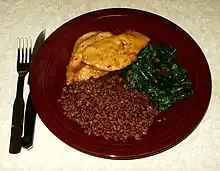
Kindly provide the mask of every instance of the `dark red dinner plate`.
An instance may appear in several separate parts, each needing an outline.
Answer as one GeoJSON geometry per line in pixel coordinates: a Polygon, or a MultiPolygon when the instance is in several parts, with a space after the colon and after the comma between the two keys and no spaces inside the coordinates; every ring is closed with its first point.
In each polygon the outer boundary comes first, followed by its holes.
{"type": "Polygon", "coordinates": [[[84,152],[95,156],[114,159],[131,159],[149,156],[162,152],[172,147],[180,142],[190,134],[197,126],[205,115],[211,96],[211,77],[209,68],[204,54],[194,40],[182,29],[170,21],[160,16],[144,11],[132,9],[121,9],[107,9],[91,12],[80,16],[69,21],[56,30],[46,41],[34,59],[31,75],[31,93],[34,105],[40,117],[44,123],[57,137],[70,146],[84,152]],[[59,99],[62,88],[65,84],[66,79],[65,74],[67,65],[69,61],[74,44],[78,37],[88,32],[96,30],[109,31],[116,33],[122,32],[129,29],[134,30],[150,37],[152,41],[158,43],[162,42],[170,45],[176,48],[178,61],[182,66],[188,70],[189,76],[192,79],[194,91],[194,95],[184,100],[178,102],[169,110],[160,114],[152,126],[149,130],[148,135],[139,140],[129,140],[126,142],[118,142],[111,140],[106,140],[100,137],[86,135],[81,127],[74,122],[70,120],[62,113],[62,109],[57,101],[59,99]]]}

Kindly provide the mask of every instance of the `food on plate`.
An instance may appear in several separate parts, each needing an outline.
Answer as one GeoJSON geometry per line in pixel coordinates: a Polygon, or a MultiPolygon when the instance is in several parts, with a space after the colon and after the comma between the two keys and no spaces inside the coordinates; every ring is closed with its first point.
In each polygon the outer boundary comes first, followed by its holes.
{"type": "MultiPolygon", "coordinates": [[[[79,38],[77,40],[74,46],[73,50],[69,63],[67,67],[66,76],[67,84],[72,84],[74,80],[75,78],[76,80],[76,75],[74,78],[75,73],[79,71],[82,67],[83,66],[82,59],[82,53],[85,48],[90,45],[102,39],[112,36],[112,33],[108,32],[103,32],[93,31],[83,35],[79,38]]],[[[94,67],[90,69],[96,70],[97,73],[101,73],[102,72],[97,69],[95,69],[94,67]]],[[[89,75],[85,76],[85,74],[83,78],[89,78],[93,76],[94,75],[89,75]]],[[[92,72],[87,72],[88,74],[92,72]]],[[[105,73],[104,71],[103,74],[105,73]]],[[[77,80],[79,80],[78,78],[77,80]]]]}
{"type": "Polygon", "coordinates": [[[106,38],[111,37],[113,34],[110,32],[89,32],[91,33],[87,33],[83,35],[77,40],[75,45],[74,48],[74,55],[79,56],[77,55],[82,55],[83,50],[94,43],[106,38]]]}
{"type": "Polygon", "coordinates": [[[130,45],[134,50],[135,51],[139,52],[139,51],[147,45],[150,40],[150,38],[140,33],[133,31],[129,31],[131,30],[127,31],[124,33],[119,35],[119,38],[129,43],[130,43],[130,45]]]}
{"type": "Polygon", "coordinates": [[[95,68],[95,67],[84,64],[82,64],[82,66],[80,70],[79,70],[73,75],[72,80],[75,81],[73,82],[86,80],[92,77],[93,78],[97,78],[104,75],[108,74],[108,72],[106,71],[102,71],[95,68]]]}
{"type": "Polygon", "coordinates": [[[169,109],[172,105],[176,103],[177,100],[183,99],[193,94],[192,85],[192,81],[187,76],[187,71],[174,61],[176,49],[168,45],[162,44],[153,44],[147,46],[141,50],[137,57],[136,62],[131,65],[123,70],[122,71],[122,76],[126,84],[130,87],[138,90],[139,91],[143,91],[147,93],[154,104],[159,110],[165,110],[169,109]]]}
{"type": "Polygon", "coordinates": [[[95,66],[97,68],[101,70],[110,71],[114,71],[122,69],[129,65],[136,60],[136,56],[141,49],[146,46],[150,39],[147,37],[139,33],[133,31],[129,31],[119,35],[114,35],[96,42],[85,48],[83,52],[82,59],[83,62],[89,65],[95,66]]]}
{"type": "MultiPolygon", "coordinates": [[[[77,80],[80,81],[93,77],[94,73],[99,73],[100,76],[105,75],[107,71],[112,71],[119,70],[127,66],[133,62],[136,58],[137,53],[148,43],[150,39],[142,34],[134,31],[128,31],[122,34],[118,35],[114,35],[110,32],[93,31],[85,34],[78,38],[74,46],[70,61],[66,72],[67,84],[73,84],[73,82],[77,80]],[[88,65],[86,68],[95,72],[84,72],[84,76],[82,80],[78,79],[74,75],[78,72],[79,74],[82,68],[82,64],[86,64],[88,65]],[[93,66],[90,69],[88,66],[93,66]]],[[[96,74],[96,78],[98,78],[98,74],[96,74]]]]}
{"type": "Polygon", "coordinates": [[[77,46],[83,42],[85,40],[92,36],[96,35],[98,32],[96,31],[91,31],[93,32],[89,32],[85,34],[78,38],[76,42],[75,41],[74,50],[75,51],[77,46]]]}
{"type": "Polygon", "coordinates": [[[64,88],[63,89],[60,101],[61,105],[64,110],[64,114],[70,119],[76,122],[84,129],[85,133],[103,137],[106,139],[113,139],[117,141],[125,141],[129,138],[138,139],[147,134],[148,129],[152,124],[155,117],[159,114],[159,110],[158,110],[151,104],[147,94],[143,92],[141,93],[128,88],[123,82],[120,73],[111,72],[104,76],[97,79],[93,78],[85,81],[77,82],[64,88]]]}
{"type": "Polygon", "coordinates": [[[88,135],[92,134],[97,136],[101,136],[107,139],[113,139],[117,141],[125,141],[129,138],[139,139],[144,135],[146,135],[149,128],[152,125],[155,118],[161,111],[167,110],[179,100],[187,97],[193,94],[192,81],[187,76],[187,71],[175,62],[175,55],[176,49],[166,44],[148,44],[150,40],[146,35],[133,31],[127,31],[119,35],[115,35],[109,32],[101,32],[95,31],[84,34],[76,41],[70,61],[68,65],[66,74],[67,78],[67,86],[64,87],[59,100],[65,115],[70,119],[78,123],[88,135]]]}

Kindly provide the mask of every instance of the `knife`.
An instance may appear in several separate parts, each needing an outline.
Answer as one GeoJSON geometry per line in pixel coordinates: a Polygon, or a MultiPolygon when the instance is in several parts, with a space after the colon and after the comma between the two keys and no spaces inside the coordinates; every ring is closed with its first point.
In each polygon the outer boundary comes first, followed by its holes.
{"type": "MultiPolygon", "coordinates": [[[[36,116],[36,111],[32,103],[32,101],[31,96],[29,91],[28,99],[27,100],[25,114],[24,131],[24,135],[22,138],[22,146],[27,149],[29,150],[30,149],[33,147],[33,142],[34,132],[36,116]]],[[[31,65],[37,52],[40,48],[44,42],[45,40],[46,29],[44,29],[39,35],[36,40],[33,51],[32,56],[29,72],[28,83],[30,87],[30,79],[31,65]]]]}

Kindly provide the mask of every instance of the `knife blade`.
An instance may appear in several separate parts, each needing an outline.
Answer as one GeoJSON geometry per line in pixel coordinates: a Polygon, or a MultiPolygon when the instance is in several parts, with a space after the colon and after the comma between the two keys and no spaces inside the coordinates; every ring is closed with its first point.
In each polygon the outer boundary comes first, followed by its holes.
{"type": "MultiPolygon", "coordinates": [[[[22,138],[22,146],[27,149],[31,149],[33,146],[33,142],[34,132],[36,116],[36,111],[32,103],[32,101],[31,96],[29,91],[28,99],[27,100],[25,114],[24,131],[24,135],[22,138]]],[[[46,29],[44,29],[39,35],[36,40],[33,51],[31,58],[31,62],[29,72],[28,83],[30,87],[30,75],[32,63],[36,54],[44,42],[45,40],[46,29]]]]}

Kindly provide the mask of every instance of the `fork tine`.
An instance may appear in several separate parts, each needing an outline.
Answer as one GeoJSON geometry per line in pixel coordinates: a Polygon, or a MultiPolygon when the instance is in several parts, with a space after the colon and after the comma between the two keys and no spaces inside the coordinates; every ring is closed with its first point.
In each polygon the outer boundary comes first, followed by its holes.
{"type": "Polygon", "coordinates": [[[20,38],[18,38],[18,42],[16,43],[18,43],[17,47],[18,45],[17,50],[18,48],[17,55],[18,53],[17,60],[17,66],[20,62],[20,46],[21,42],[20,38]]]}
{"type": "Polygon", "coordinates": [[[29,44],[27,36],[25,39],[25,61],[23,62],[28,63],[28,50],[29,44]]]}
{"type": "Polygon", "coordinates": [[[24,63],[24,45],[25,47],[24,43],[24,39],[22,38],[21,38],[22,50],[22,58],[21,63],[24,63]]]}

